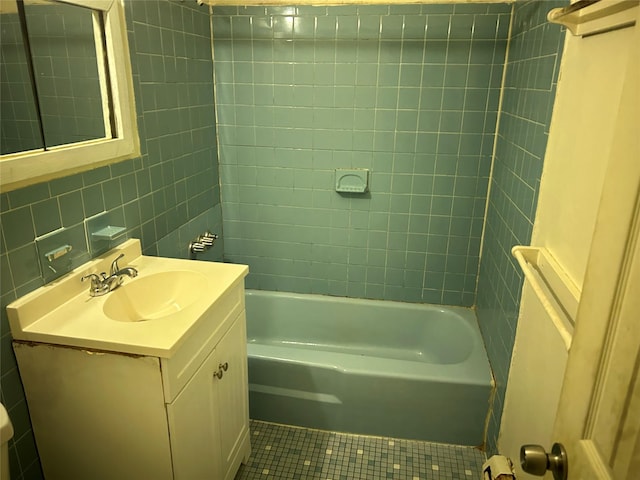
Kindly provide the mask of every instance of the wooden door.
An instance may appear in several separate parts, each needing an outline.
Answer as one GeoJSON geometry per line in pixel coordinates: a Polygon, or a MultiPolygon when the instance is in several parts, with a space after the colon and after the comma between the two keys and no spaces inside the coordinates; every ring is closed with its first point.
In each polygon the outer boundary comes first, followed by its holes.
{"type": "MultiPolygon", "coordinates": [[[[554,440],[563,443],[568,452],[569,480],[624,479],[637,479],[640,471],[640,175],[640,78],[639,74],[640,52],[640,13],[633,34],[613,140],[607,158],[585,160],[585,166],[591,161],[608,162],[601,201],[587,267],[586,275],[554,429],[554,440]]],[[[599,95],[599,90],[594,90],[592,95],[599,95]]]]}

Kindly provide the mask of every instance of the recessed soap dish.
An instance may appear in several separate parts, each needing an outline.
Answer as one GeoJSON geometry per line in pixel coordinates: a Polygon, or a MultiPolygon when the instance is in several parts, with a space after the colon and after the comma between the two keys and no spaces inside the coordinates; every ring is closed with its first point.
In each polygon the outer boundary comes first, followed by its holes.
{"type": "Polygon", "coordinates": [[[336,192],[345,193],[365,193],[368,191],[369,171],[368,169],[335,169],[335,179],[336,183],[335,188],[336,192]]]}

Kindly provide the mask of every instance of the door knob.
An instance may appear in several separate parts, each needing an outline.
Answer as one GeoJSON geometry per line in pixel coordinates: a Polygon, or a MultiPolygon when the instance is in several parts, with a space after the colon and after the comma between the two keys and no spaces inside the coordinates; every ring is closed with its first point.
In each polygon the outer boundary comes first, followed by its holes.
{"type": "Polygon", "coordinates": [[[555,480],[567,480],[568,476],[568,468],[566,451],[563,445],[559,443],[554,443],[552,447],[551,453],[547,453],[543,447],[539,445],[523,445],[520,450],[520,460],[522,469],[527,473],[538,476],[543,476],[547,470],[551,471],[555,480]]]}

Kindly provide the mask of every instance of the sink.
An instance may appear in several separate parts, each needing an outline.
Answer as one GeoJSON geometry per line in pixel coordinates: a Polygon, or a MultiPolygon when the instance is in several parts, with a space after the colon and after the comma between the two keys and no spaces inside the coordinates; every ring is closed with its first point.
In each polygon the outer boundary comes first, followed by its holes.
{"type": "Polygon", "coordinates": [[[163,318],[186,309],[196,301],[204,291],[204,287],[207,283],[204,275],[191,271],[173,271],[156,273],[145,277],[140,277],[130,281],[125,280],[124,284],[107,295],[103,308],[104,314],[109,318],[116,321],[131,322],[145,321],[163,318]]]}
{"type": "MultiPolygon", "coordinates": [[[[137,239],[128,239],[110,251],[82,265],[66,275],[23,296],[6,307],[12,335],[15,341],[46,343],[81,348],[167,358],[171,358],[213,308],[221,308],[224,302],[239,302],[243,300],[229,295],[248,273],[248,267],[243,265],[142,255],[141,242],[137,239]],[[137,269],[138,275],[134,278],[125,278],[121,286],[102,296],[90,296],[88,283],[80,279],[89,274],[109,271],[114,260],[122,255],[120,265],[137,269]]],[[[222,317],[216,321],[224,322],[222,317]]]]}

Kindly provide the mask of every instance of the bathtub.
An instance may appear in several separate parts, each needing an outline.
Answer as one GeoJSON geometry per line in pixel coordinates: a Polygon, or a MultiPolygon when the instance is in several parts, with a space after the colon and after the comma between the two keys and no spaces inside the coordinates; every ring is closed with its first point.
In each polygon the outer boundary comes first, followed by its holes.
{"type": "Polygon", "coordinates": [[[470,309],[323,296],[248,290],[246,295],[250,412],[253,419],[326,430],[432,441],[462,445],[482,445],[492,386],[492,377],[474,313],[470,309]]]}

